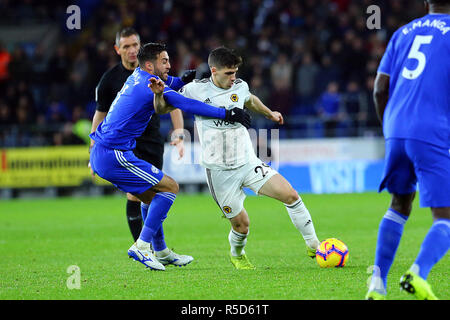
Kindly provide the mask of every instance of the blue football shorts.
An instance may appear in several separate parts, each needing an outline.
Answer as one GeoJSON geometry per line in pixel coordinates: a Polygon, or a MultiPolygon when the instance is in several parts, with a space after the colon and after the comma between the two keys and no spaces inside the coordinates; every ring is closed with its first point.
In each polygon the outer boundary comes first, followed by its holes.
{"type": "Polygon", "coordinates": [[[163,172],[150,163],[139,158],[131,151],[124,151],[107,148],[96,142],[91,150],[90,159],[91,167],[96,174],[102,178],[110,182],[122,191],[136,195],[143,193],[158,183],[164,176],[163,172]]]}
{"type": "Polygon", "coordinates": [[[450,207],[450,150],[448,149],[417,140],[392,138],[386,140],[385,147],[385,166],[382,180],[379,187],[379,193],[385,188],[391,193],[403,195],[415,192],[417,183],[419,187],[420,201],[420,207],[450,207]]]}

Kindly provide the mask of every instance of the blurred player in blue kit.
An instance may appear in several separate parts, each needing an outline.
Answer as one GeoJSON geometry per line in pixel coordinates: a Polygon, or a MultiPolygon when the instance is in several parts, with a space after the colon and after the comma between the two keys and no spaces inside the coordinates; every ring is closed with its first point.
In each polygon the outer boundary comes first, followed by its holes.
{"type": "MultiPolygon", "coordinates": [[[[141,47],[137,56],[139,65],[128,78],[112,103],[108,113],[104,119],[90,136],[94,143],[90,155],[90,162],[93,171],[102,178],[109,181],[121,190],[132,194],[145,204],[149,205],[147,213],[144,217],[144,225],[138,239],[128,250],[128,255],[132,258],[155,270],[165,270],[164,265],[173,264],[180,260],[190,263],[194,258],[184,255],[179,255],[167,248],[158,251],[152,252],[150,244],[165,220],[178,191],[178,184],[170,177],[166,175],[152,164],[137,157],[132,151],[136,146],[136,138],[141,136],[155,112],[153,101],[154,97],[153,92],[149,89],[150,79],[155,78],[167,81],[170,66],[169,57],[165,45],[157,43],[148,43],[141,47]]],[[[186,112],[204,116],[242,123],[246,127],[250,127],[250,116],[244,111],[237,108],[230,110],[214,107],[192,99],[186,98],[166,86],[164,90],[164,96],[171,105],[186,112]]]]}
{"type": "Polygon", "coordinates": [[[386,299],[387,276],[394,259],[403,231],[404,225],[410,215],[418,181],[420,189],[420,206],[431,208],[433,223],[422,243],[418,256],[410,268],[400,279],[400,288],[422,300],[437,300],[427,280],[429,273],[434,265],[445,256],[450,244],[450,4],[450,0],[426,0],[425,5],[428,14],[398,29],[393,35],[379,66],[374,89],[374,98],[377,114],[382,123],[385,140],[385,168],[379,190],[387,189],[392,195],[391,203],[379,226],[373,275],[366,299],[375,300],[386,299]]]}

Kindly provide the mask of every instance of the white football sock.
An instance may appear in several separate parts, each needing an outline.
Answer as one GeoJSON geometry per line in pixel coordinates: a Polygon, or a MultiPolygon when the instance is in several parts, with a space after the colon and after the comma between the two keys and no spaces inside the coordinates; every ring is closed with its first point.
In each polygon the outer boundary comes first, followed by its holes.
{"type": "Polygon", "coordinates": [[[170,252],[169,248],[166,248],[160,251],[155,251],[155,255],[160,258],[168,256],[170,253],[170,252]]]}
{"type": "Polygon", "coordinates": [[[228,237],[231,249],[231,254],[234,256],[240,256],[244,254],[245,254],[244,246],[246,245],[248,233],[246,234],[241,233],[237,232],[231,228],[230,232],[228,237]]]}
{"type": "Polygon", "coordinates": [[[140,250],[151,250],[151,244],[148,242],[144,241],[140,239],[139,238],[136,242],[136,247],[140,250]]]}
{"type": "Polygon", "coordinates": [[[312,219],[309,212],[305,206],[300,196],[297,201],[292,204],[285,204],[287,210],[292,222],[302,235],[306,243],[310,248],[317,249],[320,243],[316,235],[312,219]]]}

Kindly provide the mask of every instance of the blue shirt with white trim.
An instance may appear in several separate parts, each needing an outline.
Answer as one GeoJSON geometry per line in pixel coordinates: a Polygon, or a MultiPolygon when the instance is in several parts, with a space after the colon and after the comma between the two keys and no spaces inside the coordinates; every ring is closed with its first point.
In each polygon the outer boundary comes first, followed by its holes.
{"type": "Polygon", "coordinates": [[[446,148],[450,148],[450,14],[428,14],[398,29],[392,37],[378,68],[378,73],[390,75],[389,98],[383,117],[383,132],[386,139],[393,138],[400,138],[415,139],[446,148]]]}
{"type": "MultiPolygon", "coordinates": [[[[119,150],[133,150],[136,145],[136,138],[141,136],[152,116],[155,112],[153,102],[154,94],[148,86],[152,77],[159,78],[137,67],[134,71],[128,78],[112,103],[107,115],[97,128],[90,136],[96,143],[99,143],[106,147],[119,150]]],[[[225,109],[217,108],[192,99],[185,98],[172,89],[165,87],[164,92],[164,96],[169,104],[184,111],[196,114],[223,119],[225,116],[225,109]]]]}

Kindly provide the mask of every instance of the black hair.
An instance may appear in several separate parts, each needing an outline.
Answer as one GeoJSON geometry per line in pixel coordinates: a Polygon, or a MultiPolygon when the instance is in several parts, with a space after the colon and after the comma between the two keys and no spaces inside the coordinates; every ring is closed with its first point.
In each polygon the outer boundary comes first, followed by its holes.
{"type": "Polygon", "coordinates": [[[137,56],[140,67],[141,66],[146,62],[149,61],[155,61],[160,53],[164,51],[167,51],[166,45],[162,43],[147,43],[142,46],[141,47],[139,51],[137,56]]]}
{"type": "Polygon", "coordinates": [[[139,41],[140,39],[139,35],[137,32],[134,28],[130,27],[126,27],[117,32],[116,35],[115,43],[119,48],[120,43],[120,39],[123,38],[129,37],[133,35],[136,35],[139,41]]]}
{"type": "Polygon", "coordinates": [[[211,51],[208,58],[208,65],[211,67],[221,68],[225,67],[229,68],[238,67],[242,64],[242,58],[233,50],[222,46],[211,51]]]}
{"type": "Polygon", "coordinates": [[[427,1],[429,4],[442,5],[450,5],[450,0],[427,0],[427,1]]]}

